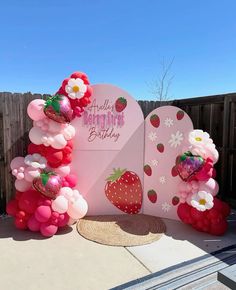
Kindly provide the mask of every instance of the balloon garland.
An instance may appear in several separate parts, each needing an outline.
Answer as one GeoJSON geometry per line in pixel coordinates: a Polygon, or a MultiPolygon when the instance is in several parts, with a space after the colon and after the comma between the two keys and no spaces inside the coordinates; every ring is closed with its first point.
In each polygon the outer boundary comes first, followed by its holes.
{"type": "Polygon", "coordinates": [[[193,130],[189,135],[188,141],[190,145],[187,151],[183,152],[183,154],[177,157],[174,169],[182,180],[179,185],[177,193],[180,203],[177,209],[177,213],[179,217],[184,223],[189,224],[198,231],[206,232],[213,235],[223,235],[226,231],[228,226],[227,221],[227,217],[230,213],[230,208],[228,204],[216,198],[219,188],[218,184],[214,179],[216,173],[213,165],[218,161],[218,152],[209,134],[200,130],[193,130]]]}
{"type": "Polygon", "coordinates": [[[73,189],[77,183],[77,177],[70,172],[71,155],[73,148],[73,139],[75,135],[75,128],[69,123],[75,118],[81,117],[83,110],[90,102],[90,97],[92,93],[92,89],[89,83],[88,77],[83,72],[75,72],[68,78],[63,81],[61,86],[57,93],[51,97],[47,97],[46,100],[36,99],[30,102],[27,109],[27,113],[33,121],[33,126],[29,133],[29,138],[31,142],[28,147],[28,155],[24,157],[17,157],[13,159],[10,165],[12,174],[16,177],[15,184],[16,191],[15,198],[7,204],[7,213],[14,217],[16,227],[23,230],[28,229],[34,232],[40,232],[43,236],[48,237],[53,236],[60,228],[73,223],[87,214],[88,207],[87,202],[77,190],[73,189]]]}

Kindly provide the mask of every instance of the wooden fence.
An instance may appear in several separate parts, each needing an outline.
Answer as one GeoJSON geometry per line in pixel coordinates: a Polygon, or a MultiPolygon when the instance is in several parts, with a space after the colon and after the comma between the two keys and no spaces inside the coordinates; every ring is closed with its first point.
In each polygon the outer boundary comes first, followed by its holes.
{"type": "MultiPolygon", "coordinates": [[[[209,133],[214,141],[220,154],[219,162],[215,166],[218,174],[217,179],[220,185],[220,194],[221,198],[228,201],[232,206],[236,207],[236,170],[236,143],[236,93],[230,94],[170,101],[165,103],[179,107],[188,113],[194,124],[194,128],[199,128],[209,133]]],[[[29,142],[28,135],[28,131],[32,126],[32,122],[27,116],[26,108],[31,99],[40,98],[43,96],[29,93],[24,94],[0,93],[0,213],[4,212],[6,203],[14,193],[14,181],[10,173],[9,165],[12,159],[16,156],[24,156],[27,154],[26,149],[29,142]]],[[[160,106],[160,102],[148,101],[138,101],[141,107],[145,116],[155,108],[160,106]]]]}

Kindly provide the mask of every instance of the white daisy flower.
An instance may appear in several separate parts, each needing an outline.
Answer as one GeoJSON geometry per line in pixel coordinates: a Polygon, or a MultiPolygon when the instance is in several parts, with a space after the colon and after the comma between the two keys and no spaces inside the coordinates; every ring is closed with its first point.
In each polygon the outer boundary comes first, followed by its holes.
{"type": "Polygon", "coordinates": [[[202,130],[194,130],[189,133],[189,137],[188,138],[191,145],[196,146],[204,146],[204,147],[209,144],[213,144],[213,140],[212,140],[207,132],[203,132],[202,130]]]}
{"type": "Polygon", "coordinates": [[[165,176],[161,176],[159,179],[159,181],[161,184],[165,184],[166,183],[166,179],[165,176]]]}
{"type": "Polygon", "coordinates": [[[168,127],[174,126],[173,125],[173,119],[169,118],[166,118],[164,122],[165,126],[168,127]]]}
{"type": "Polygon", "coordinates": [[[25,164],[31,167],[42,169],[46,168],[47,164],[47,162],[46,158],[45,158],[39,154],[37,153],[35,153],[31,155],[27,155],[24,159],[25,164]]]}
{"type": "Polygon", "coordinates": [[[168,212],[170,210],[171,206],[169,203],[166,202],[162,204],[162,209],[164,212],[168,212]]]}
{"type": "Polygon", "coordinates": [[[154,132],[150,132],[148,136],[148,137],[153,143],[157,138],[157,134],[154,132]]]}
{"type": "Polygon", "coordinates": [[[183,140],[183,134],[178,131],[174,134],[171,134],[171,139],[167,142],[170,143],[170,146],[175,148],[180,145],[183,140]]]}
{"type": "Polygon", "coordinates": [[[83,97],[87,90],[87,86],[85,85],[83,80],[79,78],[73,78],[69,79],[68,83],[65,87],[65,90],[70,98],[73,99],[79,99],[83,97]]]}
{"type": "Polygon", "coordinates": [[[192,195],[191,198],[190,204],[195,208],[200,211],[204,211],[212,208],[214,204],[213,201],[213,196],[209,193],[205,191],[199,191],[199,192],[192,195]]]}
{"type": "Polygon", "coordinates": [[[153,166],[157,166],[158,165],[158,161],[155,159],[154,158],[151,162],[153,166]]]}

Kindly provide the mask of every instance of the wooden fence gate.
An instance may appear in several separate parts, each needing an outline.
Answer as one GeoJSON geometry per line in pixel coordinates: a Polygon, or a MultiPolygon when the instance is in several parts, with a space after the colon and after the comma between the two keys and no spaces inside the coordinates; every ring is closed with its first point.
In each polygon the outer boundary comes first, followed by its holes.
{"type": "MultiPolygon", "coordinates": [[[[192,120],[195,129],[199,128],[209,133],[217,147],[220,155],[219,161],[216,165],[217,175],[217,180],[220,186],[220,197],[228,202],[234,207],[236,207],[236,173],[233,168],[236,168],[236,93],[229,94],[188,99],[176,100],[163,103],[152,101],[138,101],[141,107],[145,116],[155,108],[165,104],[172,105],[179,107],[188,113],[192,120]]],[[[27,114],[27,106],[30,101],[36,98],[42,98],[42,95],[28,93],[24,94],[0,93],[0,213],[5,212],[6,203],[14,194],[14,180],[10,173],[9,165],[12,159],[17,156],[25,156],[27,153],[26,149],[29,142],[28,135],[28,130],[32,127],[32,123],[27,114]]]]}

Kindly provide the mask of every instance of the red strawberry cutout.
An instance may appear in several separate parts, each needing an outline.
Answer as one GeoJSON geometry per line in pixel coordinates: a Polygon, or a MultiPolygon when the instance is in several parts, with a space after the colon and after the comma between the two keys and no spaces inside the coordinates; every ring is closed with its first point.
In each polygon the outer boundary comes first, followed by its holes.
{"type": "Polygon", "coordinates": [[[179,201],[179,197],[175,196],[172,198],[172,203],[174,206],[178,205],[179,201]]]}
{"type": "Polygon", "coordinates": [[[178,120],[182,120],[184,116],[184,111],[180,110],[179,110],[176,115],[177,119],[178,120]]]}
{"type": "Polygon", "coordinates": [[[126,108],[127,104],[127,100],[125,98],[121,97],[117,99],[115,103],[115,108],[117,112],[121,112],[126,108]]]}
{"type": "Polygon", "coordinates": [[[154,126],[156,128],[158,128],[160,124],[160,117],[159,119],[158,115],[154,114],[152,116],[151,114],[150,121],[153,127],[154,126]]]}
{"type": "Polygon", "coordinates": [[[177,169],[176,166],[174,166],[171,171],[172,176],[175,177],[179,175],[177,174],[179,174],[177,169]]]}
{"type": "Polygon", "coordinates": [[[150,165],[146,164],[144,167],[144,171],[147,176],[151,176],[152,174],[152,167],[151,169],[150,165]]]}
{"type": "Polygon", "coordinates": [[[106,179],[107,181],[105,188],[105,193],[109,201],[115,206],[122,211],[129,214],[136,214],[140,211],[142,204],[142,185],[140,179],[137,174],[131,171],[127,171],[126,169],[121,170],[119,167],[118,169],[114,169],[114,172],[106,179]]]}
{"type": "Polygon", "coordinates": [[[160,142],[157,146],[157,150],[161,153],[165,152],[164,151],[164,145],[161,143],[160,142]]]}
{"type": "Polygon", "coordinates": [[[157,199],[157,192],[156,194],[155,190],[149,190],[147,194],[148,195],[148,199],[151,201],[149,202],[156,203],[157,199]]]}

